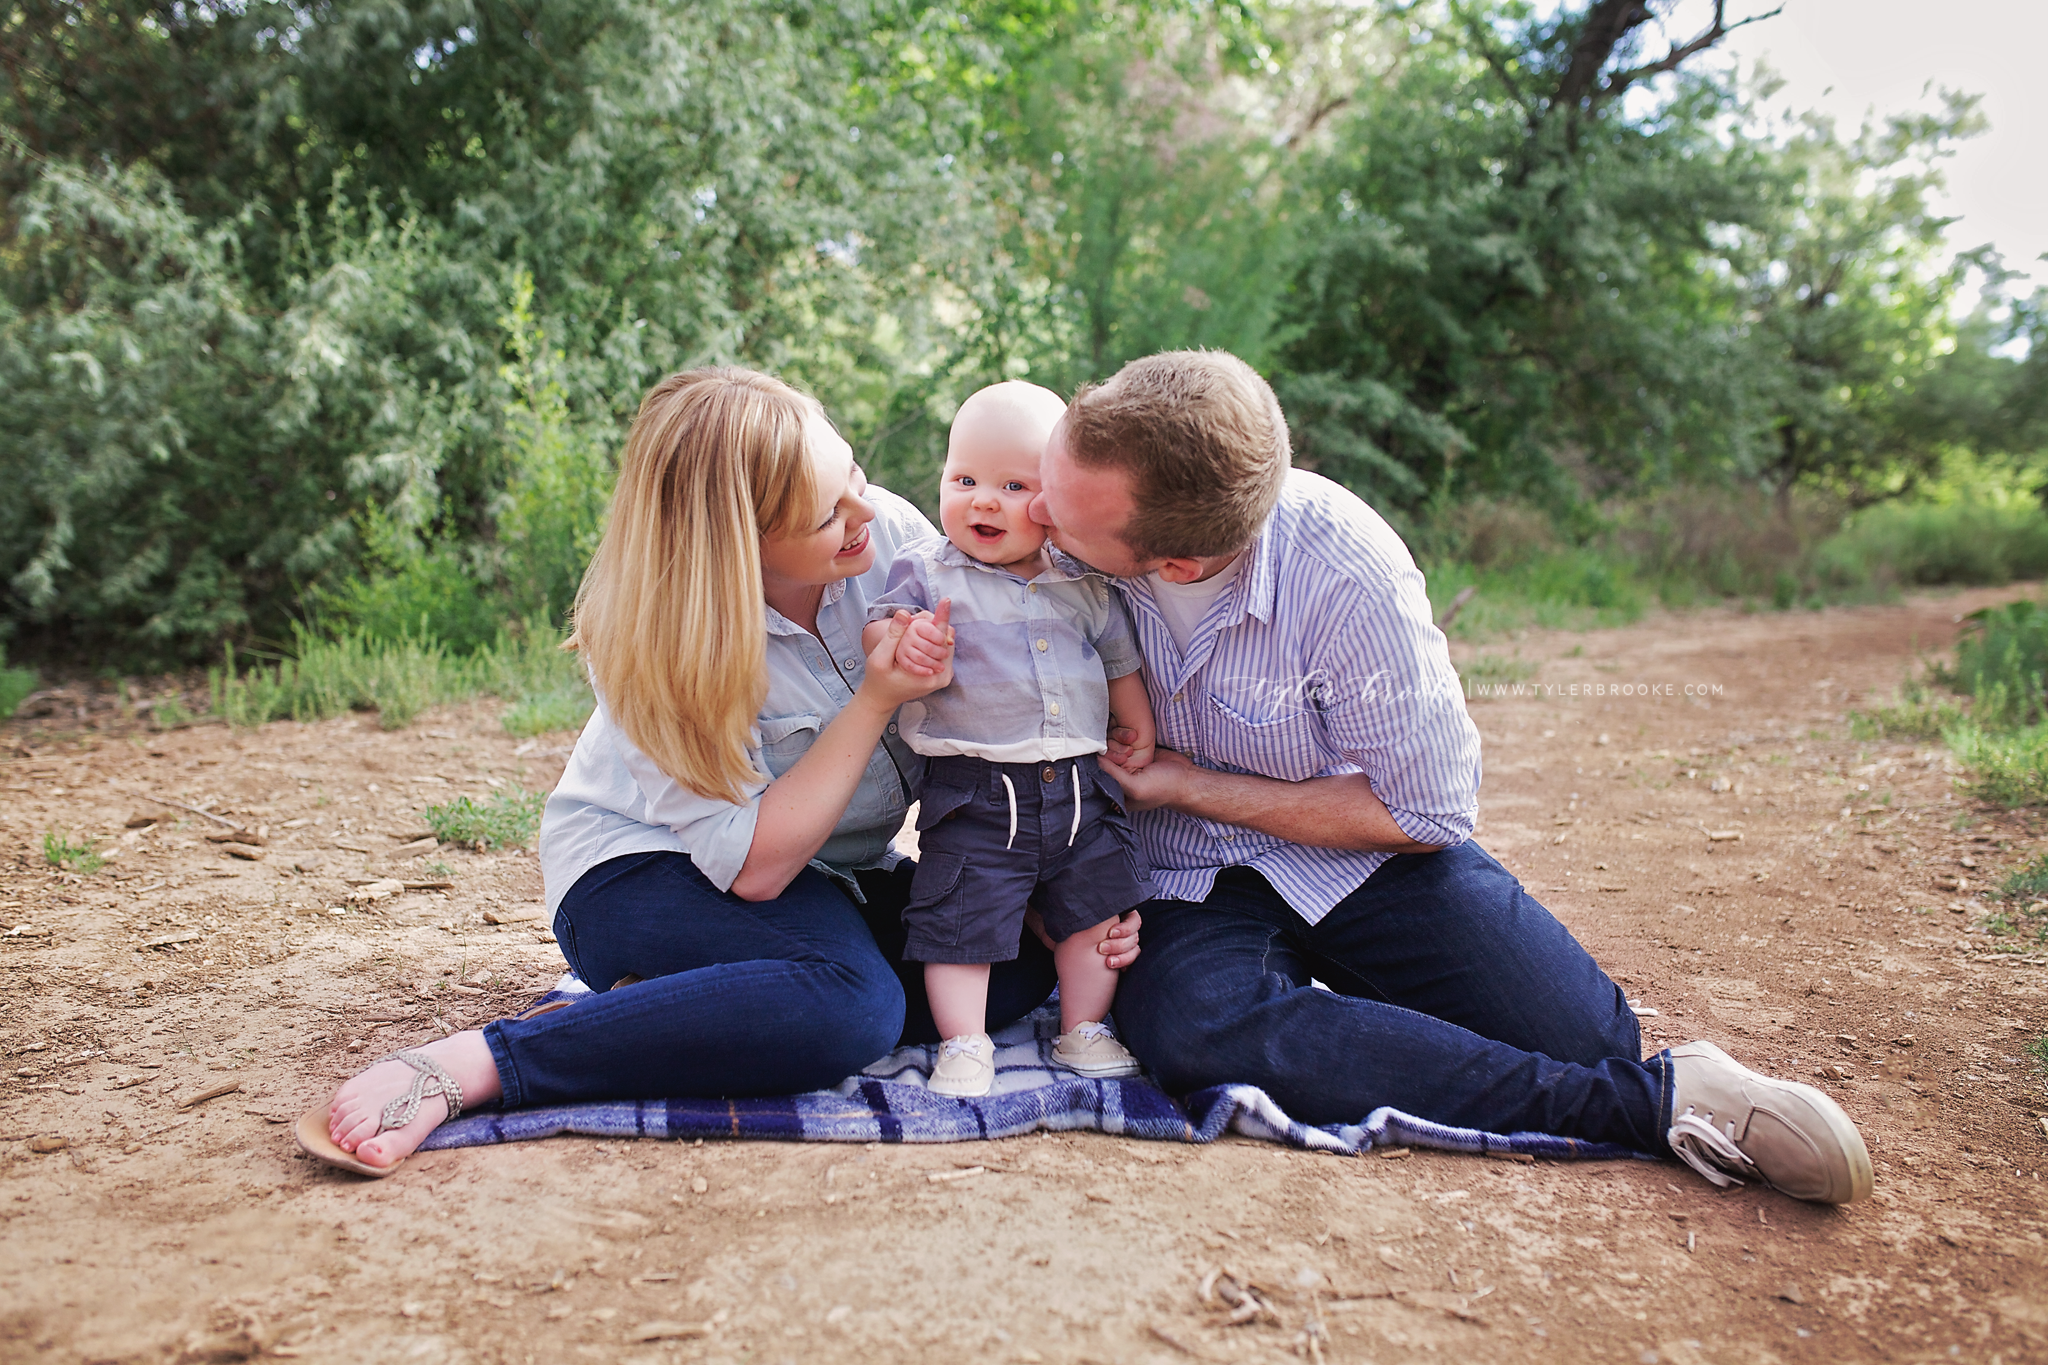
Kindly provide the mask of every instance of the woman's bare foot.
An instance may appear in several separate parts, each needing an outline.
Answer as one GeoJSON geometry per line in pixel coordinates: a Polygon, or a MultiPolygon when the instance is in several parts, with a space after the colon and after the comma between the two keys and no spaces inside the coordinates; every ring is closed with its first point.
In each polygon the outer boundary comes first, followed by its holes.
{"type": "MultiPolygon", "coordinates": [[[[403,1061],[387,1059],[342,1084],[329,1104],[329,1134],[337,1145],[370,1166],[388,1167],[405,1158],[448,1116],[448,1102],[437,1094],[425,1097],[412,1121],[399,1128],[378,1132],[384,1107],[405,1095],[420,1073],[403,1061]]],[[[438,1063],[457,1082],[465,1109],[498,1098],[502,1089],[495,1062],[481,1031],[469,1030],[413,1049],[438,1063]]]]}

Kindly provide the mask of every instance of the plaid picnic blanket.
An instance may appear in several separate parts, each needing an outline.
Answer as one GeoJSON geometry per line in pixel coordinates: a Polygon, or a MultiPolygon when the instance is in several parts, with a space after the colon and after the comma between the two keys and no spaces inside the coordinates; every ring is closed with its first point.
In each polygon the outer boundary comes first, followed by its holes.
{"type": "MultiPolygon", "coordinates": [[[[589,1103],[470,1113],[435,1130],[422,1150],[496,1144],[561,1135],[682,1140],[718,1138],[801,1141],[940,1143],[1016,1136],[1039,1130],[1089,1130],[1144,1139],[1208,1143],[1230,1132],[1300,1148],[1354,1154],[1381,1147],[1412,1146],[1492,1156],[1523,1155],[1556,1160],[1644,1158],[1636,1149],[1537,1133],[1492,1134],[1429,1122],[1388,1107],[1377,1108],[1357,1125],[1312,1126],[1294,1119],[1257,1086],[1221,1084],[1176,1100],[1148,1078],[1101,1080],[1082,1078],[1051,1060],[1059,1022],[1055,1003],[995,1033],[997,1077],[991,1095],[970,1100],[935,1096],[926,1088],[936,1048],[916,1045],[899,1049],[832,1088],[797,1095],[746,1099],[671,1099],[589,1103]]],[[[568,976],[537,1004],[587,994],[587,986],[568,976]]]]}

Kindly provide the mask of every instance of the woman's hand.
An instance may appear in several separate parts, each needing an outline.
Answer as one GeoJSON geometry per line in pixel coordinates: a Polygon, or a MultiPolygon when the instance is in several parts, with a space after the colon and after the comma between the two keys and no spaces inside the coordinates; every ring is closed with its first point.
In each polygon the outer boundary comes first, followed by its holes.
{"type": "Polygon", "coordinates": [[[952,680],[953,634],[949,624],[951,600],[942,600],[934,614],[914,616],[901,611],[888,621],[866,657],[866,674],[858,691],[889,710],[948,686],[952,680]],[[906,663],[906,655],[920,667],[932,667],[932,672],[913,671],[906,663]],[[915,629],[916,639],[905,640],[915,629]]]}
{"type": "MultiPolygon", "coordinates": [[[[1120,971],[1134,963],[1140,952],[1139,939],[1142,917],[1138,910],[1134,909],[1124,913],[1096,949],[1105,956],[1107,967],[1120,971]]],[[[1042,918],[1036,908],[1027,906],[1025,922],[1030,931],[1051,951],[1056,945],[1044,926],[1042,918]]]]}

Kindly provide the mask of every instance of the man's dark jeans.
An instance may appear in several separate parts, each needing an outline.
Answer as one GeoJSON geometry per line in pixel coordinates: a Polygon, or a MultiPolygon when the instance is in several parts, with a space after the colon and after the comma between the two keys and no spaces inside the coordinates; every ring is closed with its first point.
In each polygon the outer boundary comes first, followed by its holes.
{"type": "MultiPolygon", "coordinates": [[[[859,906],[824,874],[807,869],[776,899],[751,903],[714,887],[685,854],[660,852],[615,857],[584,874],[563,899],[554,923],[565,958],[597,994],[528,1021],[497,1021],[483,1030],[499,1070],[505,1108],[588,1100],[777,1095],[830,1087],[905,1042],[937,1042],[919,965],[901,960],[905,934],[901,919],[916,864],[858,874],[867,905],[859,906]],[[645,978],[636,985],[607,989],[628,974],[645,978]]],[[[993,965],[986,1013],[991,1030],[1028,1013],[1049,996],[1057,979],[1050,953],[1027,932],[1016,960],[993,965]]]]}
{"type": "Polygon", "coordinates": [[[1640,1031],[1622,993],[1567,931],[1495,860],[1471,842],[1439,853],[1393,857],[1318,923],[1310,926],[1255,870],[1225,869],[1204,903],[1158,900],[1145,904],[1142,953],[1122,979],[1113,1011],[1119,1034],[1176,1094],[1230,1081],[1257,1085],[1297,1118],[1313,1123],[1357,1123],[1381,1105],[1441,1123],[1493,1132],[1543,1132],[1668,1152],[1669,1066],[1662,1055],[1640,1062],[1640,1031]]]}

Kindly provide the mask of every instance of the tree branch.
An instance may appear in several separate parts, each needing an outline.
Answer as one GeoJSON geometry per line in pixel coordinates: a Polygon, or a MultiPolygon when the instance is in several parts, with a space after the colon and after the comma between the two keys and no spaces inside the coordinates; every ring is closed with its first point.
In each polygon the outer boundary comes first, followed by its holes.
{"type": "Polygon", "coordinates": [[[1683,45],[1674,45],[1660,61],[1612,74],[1603,84],[1600,97],[1603,101],[1613,99],[1636,81],[1674,70],[1690,57],[1713,46],[1729,33],[1744,26],[1776,16],[1782,12],[1783,4],[1767,12],[1729,24],[1725,23],[1725,0],[1716,0],[1714,20],[1711,26],[1683,45]]]}

